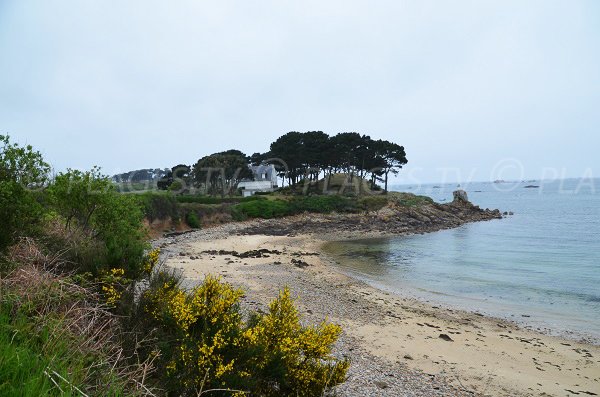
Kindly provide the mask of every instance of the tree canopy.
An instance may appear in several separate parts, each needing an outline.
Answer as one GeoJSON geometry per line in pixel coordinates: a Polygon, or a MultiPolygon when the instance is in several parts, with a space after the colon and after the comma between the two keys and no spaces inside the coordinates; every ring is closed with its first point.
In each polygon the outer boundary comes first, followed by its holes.
{"type": "Polygon", "coordinates": [[[205,186],[208,193],[215,195],[219,193],[224,196],[234,191],[241,180],[253,178],[253,174],[249,166],[250,158],[240,151],[231,149],[227,151],[216,153],[203,157],[193,166],[192,172],[192,178],[196,186],[205,186]]]}
{"type": "Polygon", "coordinates": [[[406,154],[403,146],[384,140],[373,140],[369,135],[362,135],[356,132],[345,132],[330,136],[321,131],[298,132],[294,131],[284,134],[272,143],[268,152],[262,154],[256,153],[251,156],[252,164],[270,163],[275,165],[280,177],[287,179],[289,185],[294,184],[305,178],[312,180],[317,180],[321,174],[325,176],[340,172],[348,173],[350,177],[355,175],[370,180],[373,187],[378,180],[384,182],[385,192],[387,188],[389,174],[397,174],[402,167],[407,163],[406,154]]]}

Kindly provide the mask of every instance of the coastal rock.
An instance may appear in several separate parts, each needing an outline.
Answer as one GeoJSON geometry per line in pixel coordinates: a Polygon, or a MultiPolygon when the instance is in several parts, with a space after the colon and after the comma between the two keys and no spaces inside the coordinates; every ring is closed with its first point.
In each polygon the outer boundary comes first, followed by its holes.
{"type": "Polygon", "coordinates": [[[463,190],[460,189],[453,192],[453,201],[456,203],[461,202],[465,203],[469,203],[467,192],[463,190]]]}

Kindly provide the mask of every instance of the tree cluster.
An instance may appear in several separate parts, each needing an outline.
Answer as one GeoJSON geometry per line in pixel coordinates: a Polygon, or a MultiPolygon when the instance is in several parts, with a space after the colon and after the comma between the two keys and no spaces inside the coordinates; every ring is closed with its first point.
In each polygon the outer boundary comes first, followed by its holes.
{"type": "Polygon", "coordinates": [[[321,131],[298,132],[292,131],[280,137],[270,145],[270,150],[265,154],[255,153],[250,158],[253,164],[270,163],[275,165],[281,178],[287,179],[289,185],[294,184],[305,178],[316,181],[321,175],[325,176],[340,172],[348,173],[350,177],[355,175],[368,180],[374,185],[378,181],[383,181],[386,192],[389,174],[397,174],[402,167],[407,163],[406,154],[403,146],[384,140],[373,140],[370,136],[352,132],[345,132],[330,136],[321,131]]]}
{"type": "Polygon", "coordinates": [[[253,173],[249,167],[250,159],[241,151],[234,149],[209,155],[199,159],[193,167],[191,174],[192,179],[196,186],[205,186],[207,193],[224,195],[229,194],[236,189],[240,181],[244,179],[253,179],[253,173]]]}
{"type": "Polygon", "coordinates": [[[158,169],[144,169],[136,170],[114,175],[112,178],[112,180],[118,183],[122,183],[127,182],[131,183],[144,182],[154,181],[163,178],[168,174],[168,170],[158,169]]]}
{"type": "Polygon", "coordinates": [[[383,182],[386,193],[390,174],[396,174],[407,162],[404,146],[384,140],[374,140],[370,136],[353,132],[345,132],[330,136],[321,131],[297,132],[293,131],[285,134],[271,143],[269,152],[263,153],[254,153],[251,157],[238,150],[233,149],[208,155],[201,158],[191,167],[183,164],[179,164],[166,173],[156,184],[160,190],[183,191],[191,187],[205,187],[205,193],[226,195],[234,191],[241,180],[254,178],[249,165],[273,164],[278,171],[278,175],[292,185],[304,179],[312,181],[337,173],[347,173],[350,179],[356,176],[369,181],[373,187],[378,182],[383,182]]]}

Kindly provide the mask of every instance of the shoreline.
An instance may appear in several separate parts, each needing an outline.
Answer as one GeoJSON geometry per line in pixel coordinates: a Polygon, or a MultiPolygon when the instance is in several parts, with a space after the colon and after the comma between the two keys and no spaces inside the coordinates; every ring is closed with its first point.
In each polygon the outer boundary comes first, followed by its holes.
{"type": "Polygon", "coordinates": [[[368,233],[336,229],[328,234],[318,228],[312,233],[301,233],[268,235],[258,233],[267,229],[277,234],[278,228],[298,230],[297,224],[309,224],[314,221],[305,216],[298,219],[233,223],[155,241],[163,247],[169,266],[180,269],[190,285],[197,283],[208,273],[220,275],[225,281],[244,288],[246,296],[243,302],[244,307],[264,310],[267,304],[284,285],[289,285],[293,294],[299,296],[297,303],[304,319],[314,323],[326,319],[341,324],[344,330],[337,354],[348,356],[352,361],[348,382],[337,388],[340,395],[494,395],[503,396],[526,395],[600,395],[600,346],[541,333],[511,321],[430,303],[378,289],[339,270],[322,248],[325,241],[353,238],[381,237],[389,233],[368,233]],[[258,249],[268,250],[257,257],[248,258],[240,257],[240,253],[258,249]]]}
{"type": "MultiPolygon", "coordinates": [[[[600,346],[600,334],[596,335],[589,332],[566,328],[560,328],[554,327],[542,321],[537,324],[525,320],[533,316],[518,310],[517,306],[509,306],[515,311],[507,311],[514,319],[495,314],[482,307],[475,307],[476,305],[443,302],[444,298],[454,299],[458,298],[465,302],[476,302],[475,299],[459,297],[433,291],[417,292],[418,288],[408,285],[401,285],[407,289],[402,290],[373,282],[350,271],[344,270],[337,260],[324,247],[332,242],[338,242],[334,240],[322,243],[320,247],[322,254],[336,271],[370,287],[402,298],[414,300],[430,306],[439,306],[443,309],[450,310],[457,310],[480,315],[494,320],[507,322],[530,331],[585,344],[600,346]]],[[[374,238],[385,238],[402,237],[407,235],[399,236],[393,235],[389,236],[366,237],[358,236],[353,239],[345,239],[340,241],[345,242],[368,240],[374,238]]]]}

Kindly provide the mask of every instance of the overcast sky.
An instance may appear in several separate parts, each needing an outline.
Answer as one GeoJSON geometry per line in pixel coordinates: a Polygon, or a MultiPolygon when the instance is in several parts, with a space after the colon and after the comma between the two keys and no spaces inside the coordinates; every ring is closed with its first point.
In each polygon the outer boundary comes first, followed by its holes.
{"type": "Polygon", "coordinates": [[[101,166],[107,174],[142,168],[168,167],[180,163],[192,164],[203,155],[236,147],[250,154],[267,151],[271,141],[289,131],[321,130],[330,134],[352,130],[405,145],[409,162],[397,180],[429,182],[552,177],[555,172],[566,177],[600,175],[600,0],[528,1],[398,1],[326,1],[151,1],[93,0],[53,1],[0,0],[0,133],[9,133],[16,142],[34,144],[57,169],[101,166]]]}

